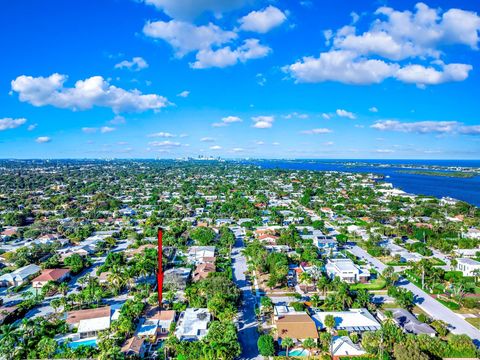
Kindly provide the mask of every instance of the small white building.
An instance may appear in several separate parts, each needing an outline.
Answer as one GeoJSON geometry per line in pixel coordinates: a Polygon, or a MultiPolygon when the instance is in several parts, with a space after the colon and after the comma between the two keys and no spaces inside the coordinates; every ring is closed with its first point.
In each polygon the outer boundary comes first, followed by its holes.
{"type": "Polygon", "coordinates": [[[457,270],[462,272],[464,276],[475,276],[477,271],[479,271],[480,273],[480,262],[477,261],[472,259],[466,258],[460,258],[458,259],[457,260],[457,270]]]}
{"type": "Polygon", "coordinates": [[[207,308],[187,308],[179,317],[176,330],[175,335],[179,340],[196,341],[203,339],[208,333],[208,326],[211,320],[211,315],[207,308]]]}
{"type": "Polygon", "coordinates": [[[204,258],[210,259],[215,257],[215,246],[192,246],[191,248],[190,246],[187,256],[187,261],[192,264],[198,265],[200,263],[204,262],[204,258]]]}
{"type": "Polygon", "coordinates": [[[381,328],[380,324],[368,310],[364,308],[358,309],[351,309],[347,311],[328,312],[316,312],[312,317],[318,328],[323,329],[325,328],[324,322],[326,316],[331,315],[334,317],[335,323],[335,330],[346,330],[349,332],[356,332],[375,331],[381,328]]]}

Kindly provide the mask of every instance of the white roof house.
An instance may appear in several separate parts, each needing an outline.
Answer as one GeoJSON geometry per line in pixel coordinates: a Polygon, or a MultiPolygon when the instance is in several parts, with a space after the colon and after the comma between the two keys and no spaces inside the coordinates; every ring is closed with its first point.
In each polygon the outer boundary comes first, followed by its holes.
{"type": "Polygon", "coordinates": [[[215,256],[215,246],[192,246],[191,248],[190,246],[187,256],[187,261],[190,263],[197,264],[203,261],[203,258],[211,258],[215,256]]]}
{"type": "Polygon", "coordinates": [[[336,259],[328,259],[325,269],[328,275],[332,279],[339,277],[343,281],[350,283],[354,283],[360,281],[367,280],[370,276],[370,272],[366,269],[361,268],[358,266],[351,260],[347,258],[340,258],[336,259]]]}
{"type": "Polygon", "coordinates": [[[211,320],[211,315],[207,308],[187,308],[180,316],[177,324],[177,328],[175,334],[178,339],[181,340],[195,341],[200,340],[207,335],[208,331],[208,325],[211,320]]]}
{"type": "Polygon", "coordinates": [[[331,349],[333,357],[348,356],[361,356],[366,354],[366,351],[359,345],[353,343],[351,339],[347,336],[337,336],[332,339],[331,349]]]}
{"type": "Polygon", "coordinates": [[[312,317],[318,327],[322,329],[325,328],[324,322],[326,315],[331,315],[335,318],[335,330],[346,330],[350,332],[355,332],[374,331],[381,328],[380,324],[367,309],[363,308],[358,309],[351,309],[347,311],[331,312],[316,312],[312,317]]]}
{"type": "Polygon", "coordinates": [[[34,264],[29,265],[25,266],[15,270],[15,271],[0,276],[0,286],[19,286],[25,282],[34,275],[41,271],[41,267],[34,264]]]}
{"type": "Polygon", "coordinates": [[[466,258],[460,258],[458,259],[457,260],[457,270],[462,272],[464,276],[476,276],[476,272],[479,271],[480,273],[480,262],[477,261],[472,259],[466,258]]]}

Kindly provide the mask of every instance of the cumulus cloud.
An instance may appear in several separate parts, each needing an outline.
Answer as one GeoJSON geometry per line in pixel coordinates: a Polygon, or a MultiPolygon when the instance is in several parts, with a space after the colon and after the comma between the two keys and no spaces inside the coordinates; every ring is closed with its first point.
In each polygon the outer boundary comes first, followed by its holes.
{"type": "Polygon", "coordinates": [[[249,12],[249,14],[239,19],[240,27],[241,30],[261,33],[265,33],[276,27],[280,25],[285,21],[287,17],[283,12],[274,6],[271,5],[262,10],[249,12]]]}
{"type": "Polygon", "coordinates": [[[47,143],[51,142],[51,138],[47,136],[39,136],[41,137],[37,137],[35,141],[40,144],[47,143]]]}
{"type": "Polygon", "coordinates": [[[155,137],[168,138],[172,138],[176,136],[176,135],[173,134],[168,132],[156,132],[158,133],[153,133],[146,136],[149,137],[155,137]]]}
{"type": "Polygon", "coordinates": [[[472,135],[480,135],[480,125],[472,125],[470,126],[460,126],[459,131],[461,134],[472,135]]]}
{"type": "Polygon", "coordinates": [[[460,123],[455,121],[430,121],[408,122],[403,122],[396,120],[381,120],[374,123],[371,127],[372,128],[383,131],[392,131],[410,133],[418,133],[422,134],[433,133],[437,133],[444,134],[453,133],[457,131],[460,123]]]}
{"type": "Polygon", "coordinates": [[[275,122],[275,117],[273,116],[255,116],[257,117],[252,117],[253,123],[254,121],[253,127],[256,128],[262,129],[271,128],[273,125],[274,120],[275,122]]]}
{"type": "Polygon", "coordinates": [[[212,150],[221,150],[222,148],[221,146],[217,145],[212,145],[214,146],[210,146],[209,149],[212,150]]]}
{"type": "Polygon", "coordinates": [[[0,131],[2,131],[10,129],[14,129],[19,127],[26,123],[27,120],[24,118],[12,119],[14,118],[2,118],[4,119],[0,119],[0,131]]]}
{"type": "Polygon", "coordinates": [[[398,11],[388,7],[380,7],[376,12],[377,18],[372,24],[369,30],[357,36],[355,27],[349,26],[343,27],[335,34],[334,41],[335,48],[351,50],[364,55],[370,54],[377,55],[392,60],[402,60],[410,57],[425,56],[437,58],[442,54],[438,47],[451,44],[456,44],[468,46],[473,49],[477,49],[478,39],[478,32],[480,28],[480,17],[475,13],[454,8],[442,13],[440,9],[431,8],[423,3],[417,3],[413,12],[409,11],[398,11]]]}
{"type": "Polygon", "coordinates": [[[356,115],[354,113],[347,111],[343,109],[337,109],[336,112],[337,115],[341,117],[345,117],[353,120],[356,119],[356,115]]]}
{"type": "Polygon", "coordinates": [[[209,49],[200,50],[196,55],[196,61],[190,64],[191,67],[195,69],[202,69],[214,67],[222,68],[235,65],[239,62],[245,62],[249,60],[265,57],[270,53],[271,49],[270,47],[260,44],[259,39],[248,39],[243,42],[243,44],[235,49],[233,49],[229,46],[215,50],[209,49]]]}
{"type": "Polygon", "coordinates": [[[213,123],[212,126],[215,127],[222,127],[227,126],[232,123],[241,122],[242,122],[242,119],[240,117],[236,116],[225,116],[227,117],[223,117],[220,122],[213,123]]]}
{"type": "Polygon", "coordinates": [[[378,108],[374,106],[375,107],[370,107],[369,110],[370,112],[377,113],[378,112],[378,108]]]}
{"type": "Polygon", "coordinates": [[[332,130],[327,128],[314,128],[316,129],[306,130],[305,130],[300,133],[304,134],[311,135],[325,134],[332,133],[332,130]]]}
{"type": "Polygon", "coordinates": [[[21,75],[11,82],[12,90],[18,93],[20,101],[27,102],[37,107],[49,105],[60,108],[64,108],[74,110],[85,110],[93,108],[95,106],[111,108],[115,113],[128,111],[139,112],[149,110],[158,110],[170,104],[166,98],[162,96],[154,94],[143,94],[138,90],[126,90],[112,85],[101,76],[95,76],[82,80],[78,80],[73,87],[65,87],[64,84],[67,80],[67,76],[56,73],[46,77],[36,77],[21,75]]]}
{"type": "Polygon", "coordinates": [[[183,91],[176,96],[181,97],[185,98],[189,96],[190,92],[191,91],[184,90],[186,91],[183,91]]]}
{"type": "Polygon", "coordinates": [[[32,131],[36,129],[38,125],[39,124],[33,124],[29,125],[27,129],[28,131],[32,131]]]}
{"type": "Polygon", "coordinates": [[[122,116],[118,115],[116,115],[113,119],[109,121],[110,124],[117,125],[124,124],[126,123],[126,119],[122,116]]]}
{"type": "Polygon", "coordinates": [[[83,126],[82,131],[87,134],[91,134],[97,132],[98,129],[94,127],[84,127],[83,126]]]}
{"type": "Polygon", "coordinates": [[[149,66],[145,59],[141,57],[133,57],[131,61],[125,60],[118,63],[115,66],[116,69],[121,69],[125,68],[134,71],[140,71],[140,70],[148,68],[149,66]]]}
{"type": "Polygon", "coordinates": [[[191,20],[205,12],[211,12],[218,16],[225,12],[240,8],[245,5],[251,2],[251,0],[194,0],[196,1],[188,0],[144,0],[145,3],[154,6],[158,9],[163,11],[168,15],[173,18],[186,19],[191,20]]]}
{"type": "Polygon", "coordinates": [[[366,32],[359,33],[355,25],[346,25],[335,32],[325,31],[327,43],[332,48],[316,57],[308,56],[290,65],[286,66],[282,69],[292,76],[296,82],[318,82],[333,81],[359,85],[380,83],[386,79],[392,78],[402,82],[415,84],[421,87],[455,81],[464,81],[472,69],[471,65],[458,63],[444,64],[440,59],[449,45],[462,45],[474,49],[478,48],[480,25],[480,18],[476,13],[457,9],[450,9],[444,12],[439,9],[431,8],[422,3],[418,3],[413,11],[398,11],[388,7],[380,7],[375,13],[376,18],[366,32]],[[408,59],[421,63],[412,63],[404,65],[397,62],[408,59]]]}
{"type": "Polygon", "coordinates": [[[182,57],[188,53],[194,51],[209,49],[213,46],[219,46],[229,42],[238,36],[234,31],[224,31],[218,26],[212,23],[207,25],[197,26],[187,22],[175,20],[171,20],[167,22],[163,21],[148,22],[143,29],[144,34],[155,39],[162,39],[171,45],[175,49],[177,57],[182,57]]]}
{"type": "Polygon", "coordinates": [[[344,83],[357,85],[379,83],[395,74],[400,65],[386,63],[385,61],[360,57],[355,52],[340,50],[334,50],[321,53],[318,58],[308,56],[282,69],[288,73],[299,83],[313,83],[331,81],[335,81],[344,83]]]}

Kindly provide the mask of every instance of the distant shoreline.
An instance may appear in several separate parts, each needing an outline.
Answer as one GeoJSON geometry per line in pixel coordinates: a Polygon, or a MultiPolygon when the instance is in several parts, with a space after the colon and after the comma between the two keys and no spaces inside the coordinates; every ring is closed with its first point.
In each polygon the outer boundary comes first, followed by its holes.
{"type": "Polygon", "coordinates": [[[463,178],[472,178],[479,175],[478,174],[478,173],[471,172],[465,173],[467,172],[447,172],[435,171],[413,170],[397,170],[398,173],[402,173],[418,175],[435,176],[442,177],[463,178]]]}

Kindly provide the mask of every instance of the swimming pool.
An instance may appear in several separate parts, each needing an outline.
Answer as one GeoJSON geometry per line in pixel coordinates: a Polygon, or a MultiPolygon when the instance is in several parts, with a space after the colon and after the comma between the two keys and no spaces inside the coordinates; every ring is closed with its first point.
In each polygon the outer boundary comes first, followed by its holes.
{"type": "Polygon", "coordinates": [[[91,338],[89,339],[85,339],[72,342],[68,343],[68,347],[75,349],[81,346],[96,347],[97,345],[97,339],[95,338],[91,338]]]}
{"type": "MultiPolygon", "coordinates": [[[[305,349],[297,348],[298,349],[293,349],[289,351],[289,356],[307,356],[309,355],[309,351],[305,349]]],[[[278,354],[281,356],[285,356],[286,355],[286,351],[282,351],[278,354]]]]}

